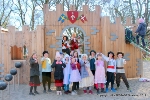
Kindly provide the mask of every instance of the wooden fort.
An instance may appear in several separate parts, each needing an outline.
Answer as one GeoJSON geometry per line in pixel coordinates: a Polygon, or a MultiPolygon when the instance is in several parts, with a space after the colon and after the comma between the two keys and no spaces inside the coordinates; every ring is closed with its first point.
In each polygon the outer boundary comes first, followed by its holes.
{"type": "MultiPolygon", "coordinates": [[[[127,44],[125,42],[125,28],[121,23],[121,19],[120,17],[116,18],[115,24],[110,22],[110,18],[108,16],[102,17],[100,16],[101,10],[100,6],[95,6],[95,11],[90,11],[88,6],[84,5],[82,11],[78,11],[79,16],[83,14],[87,17],[87,21],[83,22],[79,20],[72,24],[69,20],[66,20],[62,23],[57,19],[63,14],[67,16],[67,11],[63,11],[63,6],[61,5],[57,5],[56,7],[56,11],[49,11],[49,9],[48,5],[44,5],[44,25],[38,25],[35,31],[30,31],[29,26],[22,26],[22,31],[17,31],[14,26],[9,26],[8,28],[8,32],[1,32],[0,35],[0,58],[1,78],[8,73],[10,73],[10,68],[15,68],[14,63],[18,61],[23,63],[23,66],[19,69],[16,70],[20,70],[20,83],[23,83],[28,84],[29,80],[29,74],[30,70],[29,61],[30,56],[35,52],[37,53],[39,59],[39,63],[41,64],[40,59],[44,50],[48,50],[50,54],[49,55],[49,56],[53,62],[55,56],[55,52],[61,50],[61,46],[62,34],[65,30],[66,28],[75,27],[76,27],[83,31],[84,37],[84,53],[90,54],[89,53],[89,51],[94,49],[98,52],[101,52],[107,55],[107,52],[112,51],[116,54],[119,50],[125,53],[125,59],[127,60],[127,64],[125,66],[126,74],[128,78],[133,78],[142,75],[142,67],[143,66],[138,63],[141,58],[141,52],[137,47],[136,49],[133,45],[127,44]],[[26,46],[28,50],[28,54],[27,58],[23,58],[23,47],[26,46]]],[[[130,26],[134,25],[131,22],[131,18],[127,18],[125,26],[130,26]]],[[[70,11],[74,11],[75,6],[70,6],[70,11]]],[[[14,76],[16,77],[19,75],[14,76]]],[[[17,77],[16,79],[17,82],[17,77]]]]}

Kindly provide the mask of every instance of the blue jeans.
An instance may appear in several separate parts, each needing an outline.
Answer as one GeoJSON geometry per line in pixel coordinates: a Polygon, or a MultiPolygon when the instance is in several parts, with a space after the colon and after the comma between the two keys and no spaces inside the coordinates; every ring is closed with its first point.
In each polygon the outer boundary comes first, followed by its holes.
{"type": "Polygon", "coordinates": [[[137,44],[139,44],[139,37],[141,37],[142,43],[144,47],[145,45],[145,40],[144,42],[145,35],[138,34],[136,37],[137,41],[137,44]]]}

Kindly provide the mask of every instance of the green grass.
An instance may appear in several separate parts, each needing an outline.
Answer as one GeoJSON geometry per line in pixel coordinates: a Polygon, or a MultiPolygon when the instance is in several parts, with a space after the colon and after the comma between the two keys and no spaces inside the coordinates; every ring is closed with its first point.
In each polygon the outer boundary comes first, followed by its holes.
{"type": "Polygon", "coordinates": [[[146,58],[142,59],[145,61],[150,61],[150,57],[148,57],[146,58]]]}

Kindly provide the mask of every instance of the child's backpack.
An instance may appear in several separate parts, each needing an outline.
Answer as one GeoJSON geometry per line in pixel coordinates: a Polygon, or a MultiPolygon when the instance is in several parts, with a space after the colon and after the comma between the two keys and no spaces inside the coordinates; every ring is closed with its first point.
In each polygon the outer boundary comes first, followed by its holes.
{"type": "Polygon", "coordinates": [[[130,44],[132,40],[132,31],[127,28],[125,30],[125,43],[130,44]]]}

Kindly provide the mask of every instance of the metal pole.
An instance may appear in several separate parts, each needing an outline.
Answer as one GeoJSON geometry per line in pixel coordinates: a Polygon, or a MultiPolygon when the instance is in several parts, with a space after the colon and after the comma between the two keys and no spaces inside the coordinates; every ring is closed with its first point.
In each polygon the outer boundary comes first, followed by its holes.
{"type": "Polygon", "coordinates": [[[3,100],[3,90],[1,90],[1,96],[2,100],[3,100]]]}
{"type": "Polygon", "coordinates": [[[19,84],[20,74],[20,69],[18,67],[18,86],[19,88],[19,84]]]}
{"type": "Polygon", "coordinates": [[[15,76],[13,76],[13,87],[15,91],[15,76]]]}
{"type": "Polygon", "coordinates": [[[10,82],[8,82],[8,93],[10,96],[10,82]]]}

